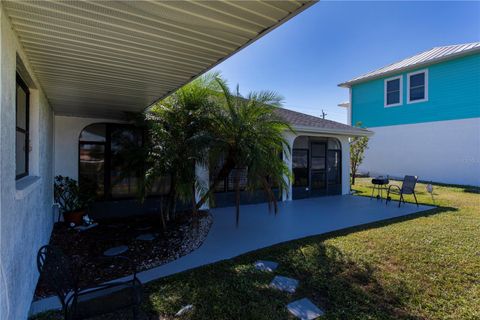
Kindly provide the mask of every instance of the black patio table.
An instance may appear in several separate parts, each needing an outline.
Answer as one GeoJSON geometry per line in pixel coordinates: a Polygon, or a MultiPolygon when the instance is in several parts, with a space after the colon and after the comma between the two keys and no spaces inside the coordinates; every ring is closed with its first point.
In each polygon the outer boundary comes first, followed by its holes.
{"type": "Polygon", "coordinates": [[[371,200],[374,196],[375,190],[377,191],[376,198],[382,200],[383,198],[383,193],[384,189],[386,192],[387,188],[386,186],[389,184],[389,178],[387,177],[379,176],[381,177],[376,177],[372,179],[372,183],[373,185],[372,189],[371,200]]]}

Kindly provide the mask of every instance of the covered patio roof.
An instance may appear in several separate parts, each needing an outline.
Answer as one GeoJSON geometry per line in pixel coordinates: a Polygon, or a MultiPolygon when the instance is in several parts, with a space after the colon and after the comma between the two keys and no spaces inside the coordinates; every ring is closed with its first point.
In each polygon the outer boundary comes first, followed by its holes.
{"type": "Polygon", "coordinates": [[[3,5],[30,63],[56,114],[99,117],[121,117],[124,111],[135,112],[142,110],[208,70],[308,7],[315,2],[302,0],[279,1],[50,1],[2,1],[3,5]]]}

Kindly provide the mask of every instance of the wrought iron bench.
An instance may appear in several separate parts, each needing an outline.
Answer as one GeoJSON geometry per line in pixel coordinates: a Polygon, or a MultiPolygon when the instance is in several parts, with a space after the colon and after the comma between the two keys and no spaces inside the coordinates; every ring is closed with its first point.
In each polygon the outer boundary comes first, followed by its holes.
{"type": "Polygon", "coordinates": [[[134,274],[125,281],[112,282],[87,288],[79,288],[78,281],[70,260],[57,248],[50,245],[46,245],[39,249],[37,256],[37,266],[40,273],[47,283],[55,292],[61,303],[65,320],[82,319],[111,312],[120,309],[131,307],[134,319],[137,319],[138,309],[142,299],[143,293],[143,288],[142,284],[137,277],[135,267],[128,258],[119,256],[109,258],[111,263],[116,260],[128,263],[134,274]]]}

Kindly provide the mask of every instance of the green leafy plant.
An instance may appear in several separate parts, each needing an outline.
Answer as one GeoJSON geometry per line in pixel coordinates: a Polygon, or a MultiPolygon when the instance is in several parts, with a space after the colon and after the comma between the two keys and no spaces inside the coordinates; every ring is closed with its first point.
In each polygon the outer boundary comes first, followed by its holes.
{"type": "Polygon", "coordinates": [[[86,188],[81,188],[76,180],[70,178],[59,175],[54,178],[54,197],[55,201],[58,205],[62,213],[68,213],[77,211],[85,209],[94,199],[94,193],[86,188]]]}
{"type": "MultiPolygon", "coordinates": [[[[356,137],[351,138],[350,143],[351,168],[351,184],[354,185],[356,176],[360,165],[363,162],[365,150],[368,149],[368,144],[369,138],[367,137],[356,136],[356,137]]],[[[356,126],[361,128],[361,122],[357,122],[356,126]]]]}
{"type": "Polygon", "coordinates": [[[197,209],[210,198],[218,184],[231,174],[234,174],[234,187],[236,195],[236,211],[238,224],[240,205],[240,180],[238,168],[246,168],[247,176],[245,190],[250,191],[261,190],[265,192],[268,203],[277,211],[277,199],[272,189],[277,186],[279,190],[287,190],[288,182],[291,177],[290,171],[280,155],[286,150],[285,156],[290,156],[289,145],[284,136],[285,132],[294,132],[289,124],[274,111],[282,105],[283,98],[276,93],[269,91],[251,92],[245,96],[241,95],[237,85],[236,92],[232,93],[224,79],[217,76],[216,80],[221,90],[221,95],[217,96],[221,106],[213,111],[212,122],[212,133],[213,139],[210,150],[210,161],[217,163],[223,158],[223,164],[214,175],[208,190],[197,204],[197,209]]]}

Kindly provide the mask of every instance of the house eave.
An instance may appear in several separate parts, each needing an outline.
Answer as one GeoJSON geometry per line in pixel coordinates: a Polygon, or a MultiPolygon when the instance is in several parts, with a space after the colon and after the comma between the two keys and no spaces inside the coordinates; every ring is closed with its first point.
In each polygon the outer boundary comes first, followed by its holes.
{"type": "Polygon", "coordinates": [[[331,129],[318,127],[308,126],[293,126],[294,131],[297,133],[310,133],[330,135],[339,136],[347,136],[351,137],[358,136],[370,137],[375,133],[365,129],[359,129],[353,128],[348,130],[346,129],[331,129]]]}
{"type": "Polygon", "coordinates": [[[367,82],[373,80],[388,77],[400,73],[421,68],[425,67],[442,62],[451,60],[476,53],[480,53],[480,48],[471,48],[473,49],[463,51],[455,54],[451,54],[451,55],[430,60],[426,62],[411,65],[383,73],[377,74],[356,80],[352,80],[348,81],[338,84],[339,87],[346,88],[350,88],[354,85],[361,83],[367,82]]]}

